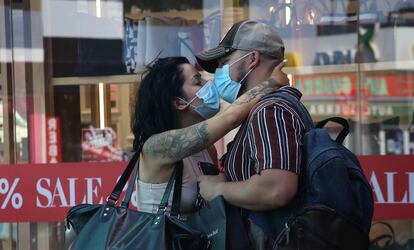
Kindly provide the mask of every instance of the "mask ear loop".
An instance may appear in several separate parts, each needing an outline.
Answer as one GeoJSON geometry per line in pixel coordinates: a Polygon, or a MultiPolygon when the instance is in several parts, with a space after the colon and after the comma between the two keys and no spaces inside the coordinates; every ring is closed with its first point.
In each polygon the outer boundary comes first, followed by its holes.
{"type": "Polygon", "coordinates": [[[186,103],[186,105],[192,107],[194,109],[197,107],[192,104],[191,103],[199,96],[195,95],[190,101],[187,101],[179,97],[175,97],[178,99],[186,103]]]}
{"type": "MultiPolygon", "coordinates": [[[[205,84],[197,91],[195,95],[191,100],[187,102],[187,101],[179,97],[175,97],[177,98],[191,106],[191,107],[195,108],[197,107],[191,104],[196,98],[203,99],[201,98],[197,95],[197,94],[206,87],[209,82],[212,82],[210,81],[205,81],[205,84]]],[[[203,101],[204,103],[204,100],[203,101]]]]}
{"type": "Polygon", "coordinates": [[[183,102],[188,106],[189,106],[194,99],[194,98],[189,101],[187,101],[183,99],[180,97],[176,97],[177,99],[183,102]]]}
{"type": "Polygon", "coordinates": [[[236,63],[248,56],[254,52],[252,51],[248,53],[238,59],[230,64],[229,63],[229,68],[236,63]]]}
{"type": "MultiPolygon", "coordinates": [[[[236,63],[248,56],[254,52],[252,51],[248,53],[238,59],[230,64],[229,63],[229,68],[236,63]]],[[[244,80],[250,73],[253,69],[254,68],[250,69],[240,81],[239,83],[240,83],[241,85],[244,80]]]]}
{"type": "Polygon", "coordinates": [[[251,69],[250,69],[240,81],[240,83],[241,85],[244,80],[250,73],[254,68],[253,68],[251,69]]]}

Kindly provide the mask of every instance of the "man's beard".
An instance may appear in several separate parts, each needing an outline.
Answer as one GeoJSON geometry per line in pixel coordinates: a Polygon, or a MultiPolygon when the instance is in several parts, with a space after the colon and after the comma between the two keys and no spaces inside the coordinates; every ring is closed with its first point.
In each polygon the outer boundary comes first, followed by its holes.
{"type": "Polygon", "coordinates": [[[237,97],[241,96],[243,94],[247,91],[247,85],[244,80],[244,83],[242,83],[239,91],[237,97]]]}

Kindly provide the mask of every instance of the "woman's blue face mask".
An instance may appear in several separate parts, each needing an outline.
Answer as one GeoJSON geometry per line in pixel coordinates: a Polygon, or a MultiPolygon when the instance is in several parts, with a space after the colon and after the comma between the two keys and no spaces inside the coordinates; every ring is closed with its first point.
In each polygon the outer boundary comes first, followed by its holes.
{"type": "Polygon", "coordinates": [[[205,119],[211,118],[212,117],[219,112],[220,108],[220,96],[216,88],[212,81],[208,81],[200,90],[198,90],[194,97],[189,101],[188,102],[178,97],[178,99],[179,99],[191,106],[197,113],[205,119]],[[191,103],[197,98],[198,98],[202,100],[203,104],[196,106],[191,103]]]}
{"type": "Polygon", "coordinates": [[[226,64],[221,68],[217,68],[214,74],[214,83],[222,99],[226,101],[226,102],[233,103],[236,99],[242,83],[244,79],[248,76],[253,69],[250,69],[241,80],[240,82],[233,81],[230,76],[230,67],[236,63],[240,61],[252,53],[253,52],[249,52],[230,64],[226,64]]]}

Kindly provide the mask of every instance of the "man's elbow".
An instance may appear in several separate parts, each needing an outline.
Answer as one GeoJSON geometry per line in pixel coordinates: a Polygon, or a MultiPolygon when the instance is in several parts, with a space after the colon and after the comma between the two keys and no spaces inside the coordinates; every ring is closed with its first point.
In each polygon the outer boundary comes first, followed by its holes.
{"type": "Polygon", "coordinates": [[[293,200],[296,194],[296,188],[289,188],[287,189],[277,190],[270,195],[272,196],[268,198],[270,202],[269,203],[269,209],[273,209],[281,207],[284,207],[290,204],[293,200]]]}
{"type": "Polygon", "coordinates": [[[279,192],[279,193],[275,195],[275,206],[280,207],[284,207],[290,204],[294,198],[296,193],[297,192],[279,192]]]}
{"type": "Polygon", "coordinates": [[[260,193],[262,195],[256,196],[258,198],[257,203],[261,210],[270,210],[275,209],[289,205],[295,197],[298,189],[298,184],[297,186],[298,179],[297,175],[287,172],[283,170],[269,170],[259,175],[253,176],[250,180],[255,183],[251,185],[253,186],[259,187],[260,193]]]}

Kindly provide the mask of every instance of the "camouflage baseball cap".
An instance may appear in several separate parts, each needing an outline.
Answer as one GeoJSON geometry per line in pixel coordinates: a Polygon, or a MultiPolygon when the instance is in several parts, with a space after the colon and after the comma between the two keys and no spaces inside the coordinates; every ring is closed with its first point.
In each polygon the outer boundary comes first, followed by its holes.
{"type": "Polygon", "coordinates": [[[261,53],[263,53],[277,59],[282,59],[284,55],[284,44],[281,38],[274,28],[264,23],[252,20],[246,20],[234,24],[221,41],[217,47],[203,51],[196,56],[198,62],[202,68],[208,72],[213,73],[218,66],[218,59],[222,58],[235,50],[249,50],[247,51],[255,50],[261,53]]]}

